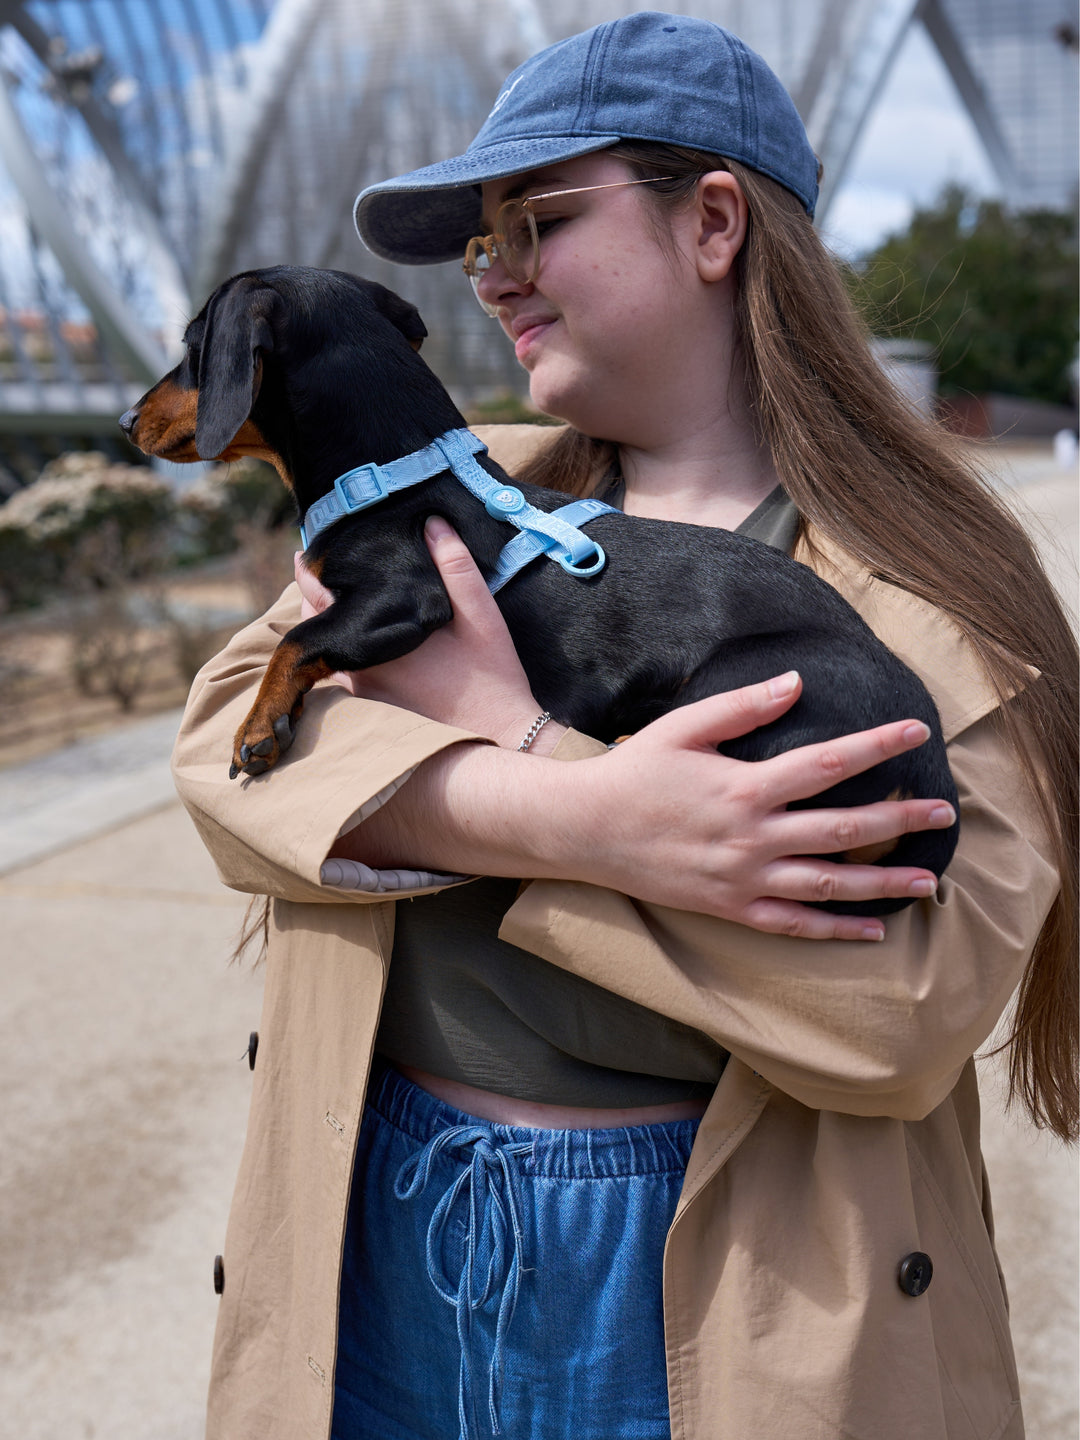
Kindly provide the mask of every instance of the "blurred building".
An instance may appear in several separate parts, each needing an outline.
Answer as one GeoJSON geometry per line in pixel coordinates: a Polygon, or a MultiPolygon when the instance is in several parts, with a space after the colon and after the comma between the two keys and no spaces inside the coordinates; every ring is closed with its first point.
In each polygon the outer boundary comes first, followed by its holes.
{"type": "MultiPolygon", "coordinates": [[[[352,269],[388,283],[419,303],[432,336],[424,352],[457,393],[472,396],[519,384],[512,356],[449,268],[396,270],[368,256],[351,229],[351,201],[363,184],[455,152],[472,138],[507,71],[536,49],[588,25],[640,7],[601,0],[0,0],[0,458],[14,474],[29,474],[53,447],[115,433],[115,416],[166,367],[189,316],[217,281],[240,269],[285,262],[352,269]]],[[[820,217],[826,212],[909,26],[926,27],[1014,204],[1062,207],[1074,202],[1077,167],[1077,0],[706,0],[682,8],[730,26],[770,60],[795,97],[826,170],[820,217]]]]}

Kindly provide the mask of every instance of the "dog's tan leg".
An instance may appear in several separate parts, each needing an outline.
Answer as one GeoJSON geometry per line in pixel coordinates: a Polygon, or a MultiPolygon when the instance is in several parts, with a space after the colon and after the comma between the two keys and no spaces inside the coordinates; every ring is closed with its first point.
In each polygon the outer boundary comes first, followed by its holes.
{"type": "Polygon", "coordinates": [[[331,673],[329,666],[321,658],[304,662],[302,646],[283,639],[272,657],[252,708],[235,737],[230,779],[242,773],[252,776],[263,773],[273,765],[293,742],[296,724],[303,707],[303,697],[314,684],[331,673]]]}

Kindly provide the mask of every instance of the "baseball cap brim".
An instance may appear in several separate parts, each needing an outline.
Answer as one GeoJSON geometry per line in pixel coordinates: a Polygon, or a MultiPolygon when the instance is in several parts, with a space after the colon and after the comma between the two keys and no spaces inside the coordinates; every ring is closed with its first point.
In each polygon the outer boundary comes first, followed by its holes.
{"type": "Polygon", "coordinates": [[[620,135],[600,135],[507,139],[494,145],[471,148],[463,154],[365,188],[354,205],[354,222],[361,240],[375,255],[402,264],[421,265],[461,259],[470,238],[482,232],[480,186],[486,182],[593,153],[618,143],[620,135]]]}

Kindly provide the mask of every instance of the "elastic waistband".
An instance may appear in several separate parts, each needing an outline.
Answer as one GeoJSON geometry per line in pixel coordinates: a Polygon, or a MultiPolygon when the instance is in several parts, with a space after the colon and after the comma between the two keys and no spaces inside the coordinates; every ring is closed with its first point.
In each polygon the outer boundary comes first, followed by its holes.
{"type": "Polygon", "coordinates": [[[444,1129],[471,1124],[483,1126],[499,1144],[529,1144],[529,1151],[520,1154],[519,1164],[523,1173],[571,1179],[600,1179],[662,1174],[681,1174],[686,1168],[699,1120],[693,1119],[615,1128],[562,1130],[500,1125],[465,1113],[422,1090],[377,1056],[373,1063],[366,1103],[381,1117],[423,1145],[444,1129]]]}

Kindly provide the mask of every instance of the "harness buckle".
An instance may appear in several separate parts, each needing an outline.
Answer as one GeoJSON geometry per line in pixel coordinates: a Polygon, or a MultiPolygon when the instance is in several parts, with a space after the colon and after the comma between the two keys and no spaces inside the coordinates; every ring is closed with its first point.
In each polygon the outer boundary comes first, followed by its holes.
{"type": "Polygon", "coordinates": [[[390,495],[390,486],[380,467],[373,463],[368,463],[347,472],[335,479],[334,487],[346,514],[351,514],[370,507],[390,495]]]}

